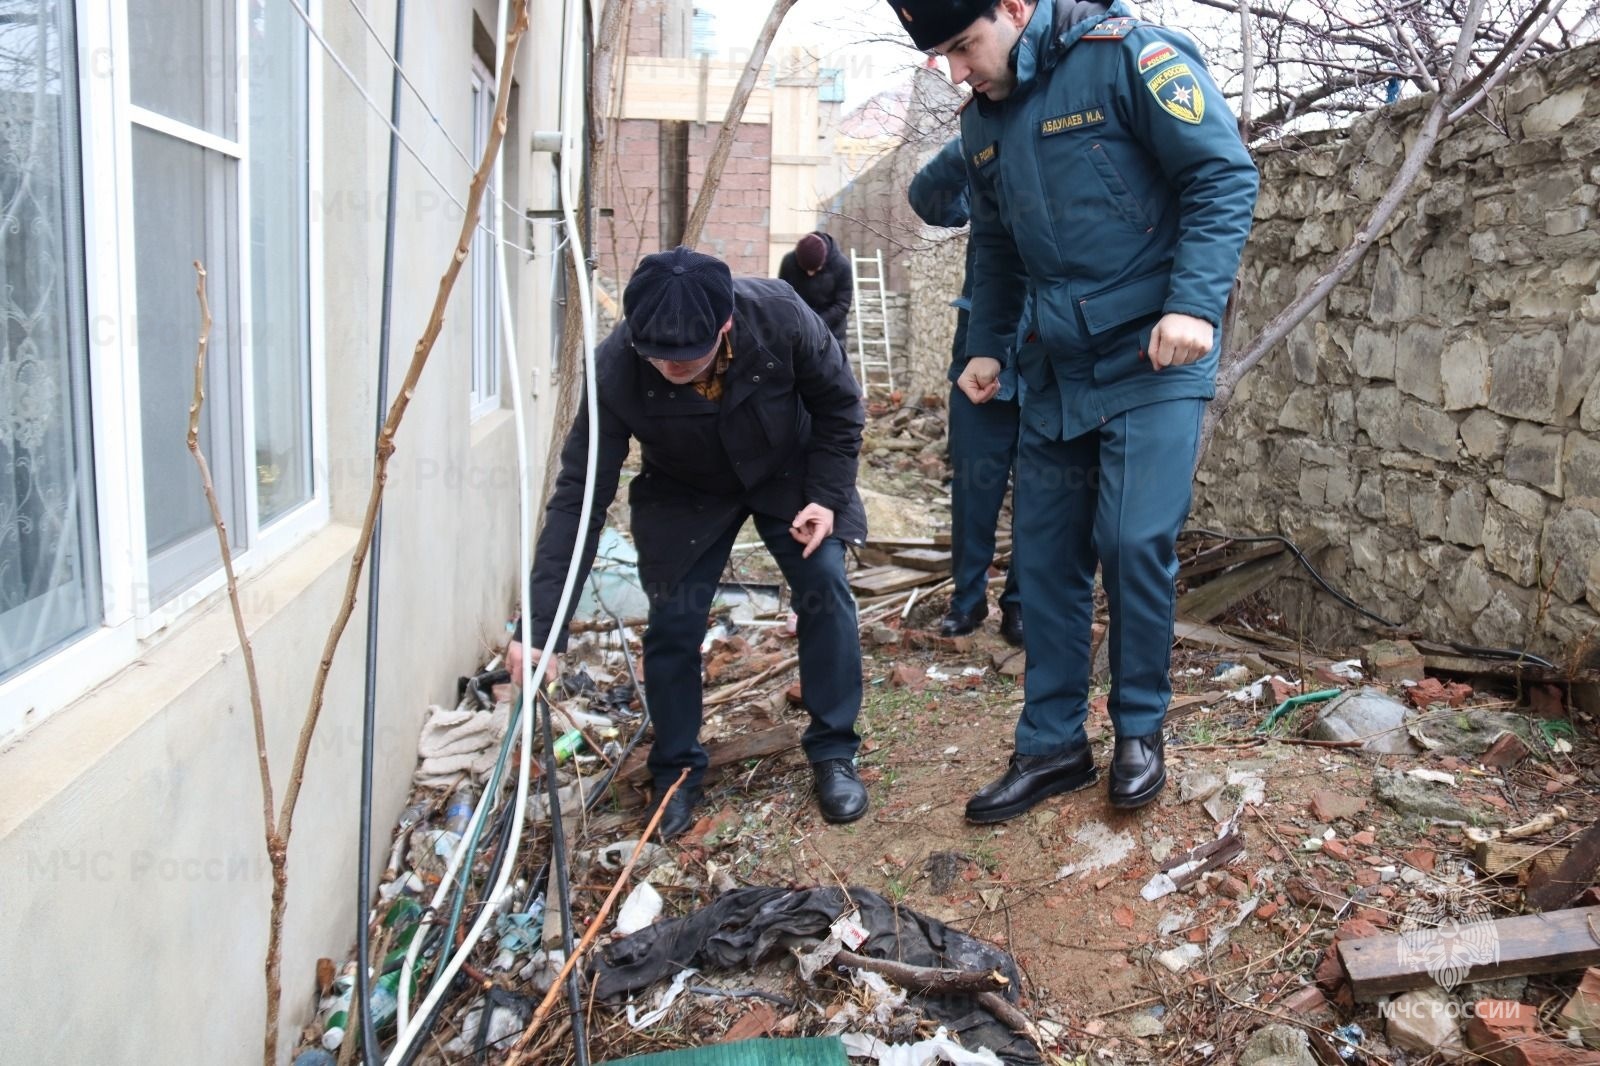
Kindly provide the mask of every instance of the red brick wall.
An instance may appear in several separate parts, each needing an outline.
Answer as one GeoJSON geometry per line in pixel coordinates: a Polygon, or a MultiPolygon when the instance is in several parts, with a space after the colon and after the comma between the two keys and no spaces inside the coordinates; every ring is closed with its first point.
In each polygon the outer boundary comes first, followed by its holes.
{"type": "Polygon", "coordinates": [[[660,124],[652,120],[625,120],[614,124],[615,141],[604,191],[598,201],[600,208],[611,208],[611,215],[597,218],[597,252],[600,272],[607,277],[625,282],[639,256],[659,250],[660,124]]]}
{"type": "MultiPolygon", "coordinates": [[[[739,127],[698,249],[724,259],[735,274],[766,276],[768,271],[771,136],[769,125],[746,123],[739,127]]],[[[691,127],[689,138],[689,183],[691,207],[698,192],[720,126],[709,122],[703,128],[691,127]]]]}

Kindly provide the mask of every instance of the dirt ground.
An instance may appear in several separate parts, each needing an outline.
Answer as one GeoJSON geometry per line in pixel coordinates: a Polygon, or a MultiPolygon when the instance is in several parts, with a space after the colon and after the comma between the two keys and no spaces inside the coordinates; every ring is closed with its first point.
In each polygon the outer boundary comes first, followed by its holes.
{"type": "MultiPolygon", "coordinates": [[[[1403,930],[1418,904],[1442,892],[1465,893],[1490,918],[1523,913],[1523,874],[1492,880],[1471,866],[1469,833],[1564,809],[1564,819],[1525,841],[1538,846],[1566,843],[1600,814],[1594,721],[1547,690],[1524,692],[1482,680],[1450,692],[1379,685],[1414,708],[1411,751],[1388,756],[1303,736],[1319,705],[1296,709],[1264,736],[1257,729],[1288,695],[1362,682],[1327,676],[1330,663],[1357,657],[1360,649],[1309,647],[1259,600],[1244,599],[1215,623],[1245,648],[1181,643],[1173,654],[1167,790],[1150,808],[1128,814],[1108,806],[1104,770],[1112,743],[1103,687],[1093,692],[1089,730],[1102,780],[999,826],[970,826],[962,816],[967,797],[1004,770],[1022,700],[1021,655],[998,638],[996,610],[976,636],[949,641],[933,636],[949,595],[935,590],[908,608],[863,605],[883,616],[864,625],[860,771],[872,794],[869,813],[846,827],[823,822],[810,795],[811,773],[798,747],[731,765],[708,785],[700,823],[664,850],[665,871],[653,874],[668,918],[698,910],[733,885],[862,887],[1008,950],[1021,968],[1024,1012],[1039,1026],[1047,1063],[1237,1063],[1252,1032],[1283,1022],[1309,1034],[1319,1061],[1412,1064],[1444,1060],[1429,1047],[1398,1047],[1373,1003],[1355,1003],[1333,956],[1334,942],[1403,930]],[[1515,711],[1528,754],[1500,769],[1429,737],[1472,730],[1477,714],[1515,711]],[[1243,845],[1238,857],[1165,896],[1144,891],[1155,876],[1228,826],[1243,845]],[[1452,818],[1388,803],[1375,786],[1386,774],[1417,781],[1419,773],[1457,809],[1452,818]]],[[[831,978],[802,987],[785,959],[751,972],[701,975],[706,985],[680,998],[659,1022],[635,1029],[617,1004],[585,1003],[591,1062],[756,1036],[836,1033],[854,1008],[869,1009],[871,995],[831,978]]],[[[708,693],[749,680],[750,688],[708,712],[703,739],[713,748],[781,722],[804,723],[783,615],[752,618],[717,613],[706,667],[708,693]]],[[[928,536],[948,508],[942,417],[934,404],[878,411],[868,429],[861,480],[892,536],[928,536]]],[[[1582,970],[1453,989],[1460,1003],[1491,995],[1536,1005],[1550,1034],[1582,970]]],[[[574,852],[638,837],[641,809],[603,804],[575,834],[574,852]]],[[[781,577],[748,528],[725,577],[731,585],[772,587],[781,577]]],[[[573,864],[575,918],[587,927],[613,886],[615,869],[573,864]]],[[[532,1061],[573,1062],[560,1009],[532,1061]]],[[[537,1000],[541,983],[526,971],[490,981],[537,1000]]],[[[603,688],[627,681],[616,653],[597,661],[603,688]]],[[[567,667],[585,660],[580,639],[567,667]]]]}

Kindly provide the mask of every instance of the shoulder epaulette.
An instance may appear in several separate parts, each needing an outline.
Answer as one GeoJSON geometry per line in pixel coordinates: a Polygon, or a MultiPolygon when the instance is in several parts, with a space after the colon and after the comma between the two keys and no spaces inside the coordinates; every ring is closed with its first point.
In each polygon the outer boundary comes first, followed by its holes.
{"type": "Polygon", "coordinates": [[[1104,20],[1100,22],[1083,35],[1082,40],[1091,40],[1114,41],[1123,39],[1134,29],[1138,22],[1137,18],[1122,16],[1104,20]]]}

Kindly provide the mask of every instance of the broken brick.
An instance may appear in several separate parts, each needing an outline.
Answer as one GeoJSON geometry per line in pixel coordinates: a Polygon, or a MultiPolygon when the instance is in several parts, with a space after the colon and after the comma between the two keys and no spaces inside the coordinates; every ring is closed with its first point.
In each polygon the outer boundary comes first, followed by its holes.
{"type": "Polygon", "coordinates": [[[1243,881],[1236,877],[1229,876],[1223,880],[1219,887],[1219,892],[1228,898],[1236,900],[1242,900],[1250,894],[1249,886],[1243,881]]]}
{"type": "Polygon", "coordinates": [[[1349,796],[1327,790],[1317,790],[1313,794],[1310,806],[1313,815],[1319,822],[1330,822],[1342,819],[1350,819],[1366,808],[1366,802],[1363,798],[1349,796]]]}
{"type": "Polygon", "coordinates": [[[1600,1066],[1600,1052],[1571,1046],[1542,1035],[1539,1029],[1537,1007],[1509,1000],[1483,1000],[1476,1004],[1467,1026],[1468,1044],[1478,1055],[1499,1066],[1600,1066]]]}
{"type": "Polygon", "coordinates": [[[1353,918],[1342,923],[1335,935],[1335,940],[1357,940],[1370,938],[1380,935],[1378,928],[1371,921],[1360,918],[1353,918]]]}
{"type": "Polygon", "coordinates": [[[1315,971],[1314,977],[1317,986],[1327,994],[1336,995],[1339,989],[1348,986],[1348,978],[1335,950],[1331,947],[1325,949],[1315,971]]]}
{"type": "Polygon", "coordinates": [[[1375,843],[1375,835],[1373,831],[1369,830],[1364,830],[1355,834],[1350,837],[1350,843],[1364,847],[1372,847],[1375,843]]]}
{"type": "Polygon", "coordinates": [[[1527,746],[1517,734],[1510,732],[1505,732],[1481,755],[1481,761],[1485,767],[1497,769],[1509,769],[1519,764],[1531,754],[1527,746]]]}
{"type": "Polygon", "coordinates": [[[1308,1021],[1330,1017],[1332,1013],[1329,1003],[1320,989],[1314,986],[1305,986],[1292,994],[1282,1001],[1283,1012],[1288,1014],[1301,1021],[1308,1021]]]}
{"type": "Polygon", "coordinates": [[[1270,901],[1259,906],[1255,913],[1257,917],[1263,920],[1268,920],[1278,913],[1281,905],[1275,901],[1270,901]]]}
{"type": "Polygon", "coordinates": [[[895,665],[890,676],[890,684],[896,688],[909,688],[913,691],[920,691],[926,684],[925,673],[922,668],[908,664],[901,663],[895,665]]]}
{"type": "Polygon", "coordinates": [[[1406,851],[1400,856],[1404,862],[1421,872],[1430,873],[1434,871],[1437,855],[1433,850],[1420,848],[1406,851]]]}
{"type": "Polygon", "coordinates": [[[1135,914],[1131,907],[1124,904],[1113,909],[1112,916],[1117,925],[1126,930],[1131,930],[1135,922],[1135,914]]]}
{"type": "Polygon", "coordinates": [[[1296,876],[1289,879],[1284,886],[1290,897],[1297,905],[1323,907],[1328,906],[1328,896],[1316,882],[1308,878],[1296,876]]]}
{"type": "Polygon", "coordinates": [[[1354,878],[1356,885],[1363,887],[1372,887],[1378,885],[1381,881],[1381,875],[1376,869],[1362,869],[1355,871],[1354,878]]]}
{"type": "Polygon", "coordinates": [[[1336,838],[1324,841],[1320,853],[1341,862],[1350,862],[1351,856],[1348,847],[1344,842],[1336,838]]]}

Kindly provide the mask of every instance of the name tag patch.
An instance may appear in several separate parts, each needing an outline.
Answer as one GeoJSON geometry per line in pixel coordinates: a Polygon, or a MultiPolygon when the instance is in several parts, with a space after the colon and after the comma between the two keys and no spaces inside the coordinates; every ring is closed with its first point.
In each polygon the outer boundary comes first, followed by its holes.
{"type": "Polygon", "coordinates": [[[1098,106],[1042,120],[1040,124],[1040,137],[1047,137],[1080,128],[1100,124],[1106,121],[1104,109],[1098,106]]]}
{"type": "Polygon", "coordinates": [[[992,142],[990,145],[973,154],[972,159],[974,168],[980,169],[990,164],[998,157],[998,142],[992,142]]]}

